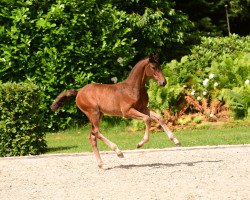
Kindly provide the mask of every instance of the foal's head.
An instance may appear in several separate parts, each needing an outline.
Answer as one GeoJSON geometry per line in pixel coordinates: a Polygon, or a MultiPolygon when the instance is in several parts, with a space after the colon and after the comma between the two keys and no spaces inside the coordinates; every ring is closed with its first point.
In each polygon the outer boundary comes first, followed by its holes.
{"type": "Polygon", "coordinates": [[[155,80],[158,84],[160,86],[165,86],[166,84],[166,80],[161,70],[160,65],[158,61],[158,56],[154,54],[153,54],[149,56],[149,62],[145,69],[146,75],[146,76],[150,77],[155,80]]]}

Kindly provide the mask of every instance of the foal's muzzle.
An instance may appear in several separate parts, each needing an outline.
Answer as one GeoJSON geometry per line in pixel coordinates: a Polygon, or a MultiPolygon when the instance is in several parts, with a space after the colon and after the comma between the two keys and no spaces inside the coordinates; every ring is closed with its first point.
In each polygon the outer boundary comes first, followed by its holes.
{"type": "Polygon", "coordinates": [[[165,81],[167,80],[161,80],[163,81],[158,81],[158,85],[161,86],[165,86],[167,82],[165,81]]]}

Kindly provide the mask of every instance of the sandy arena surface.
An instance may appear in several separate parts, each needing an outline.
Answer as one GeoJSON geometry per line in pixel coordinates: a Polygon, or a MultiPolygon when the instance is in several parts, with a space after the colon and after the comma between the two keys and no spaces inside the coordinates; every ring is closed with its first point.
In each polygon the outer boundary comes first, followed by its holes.
{"type": "Polygon", "coordinates": [[[0,200],[48,200],[52,199],[59,200],[97,200],[101,199],[110,200],[134,200],[138,199],[145,200],[157,200],[161,199],[168,200],[204,200],[250,200],[250,145],[242,145],[240,146],[195,147],[191,148],[175,148],[155,150],[124,151],[125,158],[121,159],[116,156],[113,152],[102,152],[102,157],[105,163],[113,167],[106,171],[98,169],[92,153],[53,155],[30,156],[24,157],[0,158],[0,200]]]}

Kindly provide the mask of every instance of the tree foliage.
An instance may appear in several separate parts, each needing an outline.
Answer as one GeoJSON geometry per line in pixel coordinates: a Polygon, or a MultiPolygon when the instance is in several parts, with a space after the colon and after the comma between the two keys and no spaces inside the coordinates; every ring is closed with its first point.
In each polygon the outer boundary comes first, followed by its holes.
{"type": "Polygon", "coordinates": [[[40,107],[45,113],[45,126],[51,128],[66,127],[82,120],[79,113],[74,105],[56,114],[49,111],[49,106],[57,94],[63,90],[71,88],[77,89],[91,82],[110,83],[113,76],[121,80],[125,77],[130,69],[129,66],[153,51],[161,53],[164,60],[172,58],[176,54],[180,55],[184,52],[178,52],[179,47],[185,44],[189,35],[188,33],[192,27],[192,23],[180,12],[175,11],[172,4],[166,1],[145,1],[91,0],[82,1],[76,0],[39,0],[1,0],[0,11],[0,78],[3,82],[12,81],[19,82],[29,80],[39,85],[45,94],[40,107]],[[162,53],[169,50],[169,54],[162,53]]]}
{"type": "Polygon", "coordinates": [[[176,9],[181,10],[188,15],[190,20],[194,22],[196,27],[203,35],[208,36],[226,36],[228,35],[226,15],[226,10],[225,6],[227,6],[229,16],[230,28],[232,33],[238,34],[242,36],[248,35],[250,33],[249,22],[250,18],[249,14],[250,10],[250,0],[187,0],[173,0],[176,4],[176,9]]]}

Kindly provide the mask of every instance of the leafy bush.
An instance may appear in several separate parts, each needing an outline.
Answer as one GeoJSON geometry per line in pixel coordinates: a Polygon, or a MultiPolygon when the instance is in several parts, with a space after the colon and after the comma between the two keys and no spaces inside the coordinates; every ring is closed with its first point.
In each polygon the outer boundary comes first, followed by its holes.
{"type": "MultiPolygon", "coordinates": [[[[70,106],[56,114],[49,110],[50,105],[55,97],[62,91],[68,89],[77,89],[88,83],[94,82],[111,83],[111,77],[117,77],[120,82],[130,69],[128,66],[152,51],[166,51],[183,44],[187,37],[185,33],[193,26],[184,14],[174,10],[168,1],[153,1],[146,5],[140,1],[136,1],[104,0],[88,0],[84,1],[74,0],[54,0],[50,1],[24,0],[15,1],[7,0],[2,0],[0,7],[0,63],[1,67],[0,78],[3,82],[12,81],[20,82],[30,80],[40,86],[45,94],[42,99],[41,108],[46,116],[43,124],[50,129],[65,128],[78,122],[82,117],[75,106],[70,106]]],[[[164,58],[168,57],[165,53],[164,58]]]]}
{"type": "Polygon", "coordinates": [[[237,118],[243,118],[248,116],[249,115],[250,99],[250,85],[247,85],[239,87],[234,87],[232,90],[228,89],[223,89],[221,92],[219,97],[224,99],[230,106],[233,112],[234,117],[237,118]]]}
{"type": "Polygon", "coordinates": [[[164,87],[163,88],[158,86],[158,84],[153,81],[150,81],[149,84],[148,93],[150,98],[149,99],[150,101],[149,106],[153,109],[158,113],[160,114],[162,112],[167,108],[169,108],[174,112],[176,112],[178,107],[178,99],[183,92],[183,89],[178,83],[176,84],[171,81],[173,81],[171,77],[169,77],[168,80],[168,85],[164,87]]]}
{"type": "MultiPolygon", "coordinates": [[[[249,98],[245,97],[247,90],[250,78],[250,36],[244,37],[240,37],[236,35],[231,35],[230,37],[220,38],[202,38],[201,44],[192,48],[190,55],[182,57],[180,62],[174,60],[169,63],[163,64],[163,70],[168,79],[168,85],[163,88],[159,88],[154,84],[149,84],[149,92],[152,103],[150,102],[151,107],[155,110],[165,108],[169,108],[174,112],[178,111],[178,102],[181,96],[187,92],[199,100],[203,98],[210,99],[218,99],[229,104],[234,112],[241,110],[243,116],[246,116],[249,105],[249,98]]],[[[236,117],[239,114],[235,114],[236,117]]]]}
{"type": "Polygon", "coordinates": [[[43,119],[41,114],[39,110],[40,100],[40,95],[41,93],[39,89],[36,85],[29,83],[6,83],[4,84],[0,83],[0,147],[0,156],[12,156],[34,154],[39,154],[45,149],[46,145],[44,138],[44,134],[41,129],[41,124],[43,119]]]}

